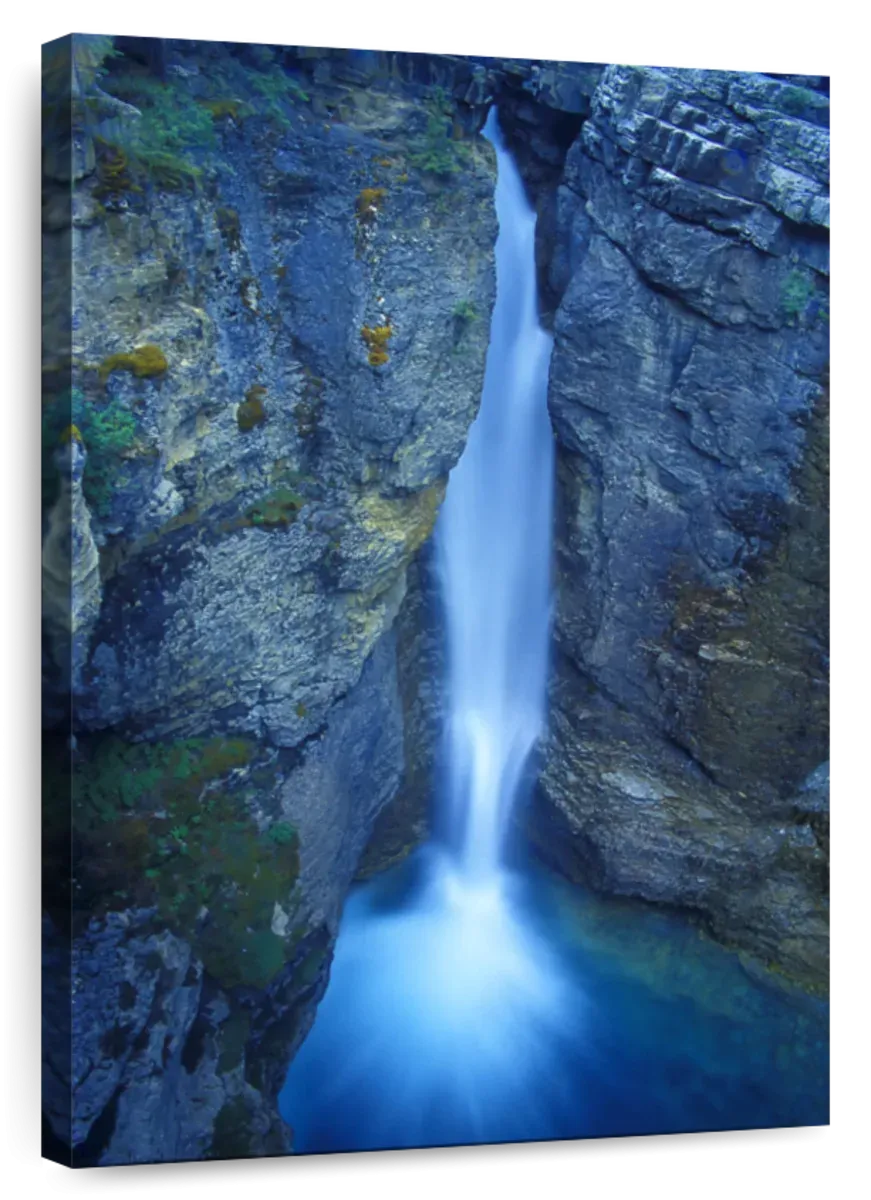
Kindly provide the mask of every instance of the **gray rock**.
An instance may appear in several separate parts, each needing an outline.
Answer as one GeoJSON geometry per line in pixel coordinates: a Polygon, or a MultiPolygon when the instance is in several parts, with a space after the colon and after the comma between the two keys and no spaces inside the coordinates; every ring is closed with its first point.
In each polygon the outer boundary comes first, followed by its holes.
{"type": "Polygon", "coordinates": [[[605,69],[550,205],[542,265],[556,306],[549,402],[557,442],[556,645],[549,740],[530,829],[542,853],[568,873],[602,888],[702,911],[717,935],[774,963],[806,985],[826,986],[828,821],[808,824],[817,792],[796,790],[826,752],[827,522],[827,241],[799,227],[823,223],[827,166],[827,98],[757,75],[612,67],[605,69]]]}

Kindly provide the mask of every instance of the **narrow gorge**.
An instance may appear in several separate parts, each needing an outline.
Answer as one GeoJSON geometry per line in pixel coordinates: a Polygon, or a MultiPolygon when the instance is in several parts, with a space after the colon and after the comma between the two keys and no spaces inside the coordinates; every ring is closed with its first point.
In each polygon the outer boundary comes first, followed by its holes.
{"type": "Polygon", "coordinates": [[[78,1166],[617,1132],[729,1123],[738,1112],[771,1112],[783,1123],[821,1123],[828,966],[828,82],[824,78],[74,35],[46,48],[43,213],[45,296],[67,298],[44,305],[44,1129],[47,1154],[78,1166]],[[723,1083],[719,1110],[692,1092],[670,1111],[665,1085],[687,1066],[653,1048],[683,1021],[689,1060],[723,1083]],[[482,907],[458,926],[439,919],[450,885],[440,854],[484,881],[482,907]],[[626,1042],[651,1054],[645,1101],[636,1101],[626,1042]],[[330,1053],[349,1066],[333,1095],[317,1093],[330,1053]],[[579,1080],[596,1081],[600,1110],[569,1103],[579,1080]],[[522,396],[538,396],[537,422],[510,431],[522,396]],[[620,1016],[601,1028],[595,1059],[588,1036],[602,1007],[620,1016]],[[750,1047],[724,1041],[752,1016],[750,1047]],[[786,1101],[764,1091],[775,1066],[786,1101]],[[416,1117],[397,1132],[403,1094],[416,1117]],[[732,1081],[734,1055],[753,1065],[732,1081]],[[405,1057],[384,1048],[389,1027],[405,1057]],[[364,1014],[348,1034],[348,1004],[364,1014]]]}

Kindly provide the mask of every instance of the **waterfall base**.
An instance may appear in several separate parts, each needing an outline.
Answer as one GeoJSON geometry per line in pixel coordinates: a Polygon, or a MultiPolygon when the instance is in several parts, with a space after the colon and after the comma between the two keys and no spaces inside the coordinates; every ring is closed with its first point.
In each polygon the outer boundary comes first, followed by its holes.
{"type": "Polygon", "coordinates": [[[435,848],[427,847],[402,866],[355,889],[346,907],[329,985],[312,1030],[290,1069],[280,1104],[300,1153],[815,1124],[827,1122],[827,1010],[825,1004],[751,977],[737,957],[709,940],[686,920],[634,904],[603,901],[538,870],[501,874],[485,886],[469,888],[435,848]]]}

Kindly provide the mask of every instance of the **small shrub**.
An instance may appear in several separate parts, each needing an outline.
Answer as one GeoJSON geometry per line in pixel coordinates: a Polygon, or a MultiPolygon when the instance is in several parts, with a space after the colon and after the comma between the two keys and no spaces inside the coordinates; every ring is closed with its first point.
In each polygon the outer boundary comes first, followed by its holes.
{"type": "Polygon", "coordinates": [[[435,88],[426,104],[427,119],[424,133],[411,142],[410,162],[421,170],[437,175],[448,175],[459,171],[468,163],[469,147],[452,137],[453,106],[450,99],[441,88],[435,88]]]}
{"type": "Polygon", "coordinates": [[[221,206],[216,209],[216,221],[219,231],[227,246],[233,253],[241,248],[241,225],[239,215],[235,209],[221,206]]]}
{"type": "Polygon", "coordinates": [[[462,300],[456,304],[453,310],[453,316],[454,320],[464,324],[469,324],[478,320],[479,315],[475,305],[472,301],[466,300],[462,300]]]}
{"type": "Polygon", "coordinates": [[[278,129],[285,130],[292,125],[287,111],[300,101],[308,101],[309,96],[297,81],[290,76],[277,64],[272,63],[267,69],[251,73],[249,83],[258,98],[257,110],[270,119],[278,129]]]}
{"type": "Polygon", "coordinates": [[[122,461],[137,441],[137,422],[132,413],[118,400],[101,405],[85,400],[83,393],[76,389],[60,399],[42,415],[42,503],[50,508],[58,494],[58,470],[53,460],[59,445],[77,442],[88,452],[81,488],[90,507],[99,516],[107,516],[112,504],[112,498],[122,461]]]}
{"type": "Polygon", "coordinates": [[[821,103],[820,98],[815,92],[807,88],[795,86],[788,86],[781,94],[781,106],[784,111],[795,116],[801,116],[810,108],[819,107],[821,103]]]}

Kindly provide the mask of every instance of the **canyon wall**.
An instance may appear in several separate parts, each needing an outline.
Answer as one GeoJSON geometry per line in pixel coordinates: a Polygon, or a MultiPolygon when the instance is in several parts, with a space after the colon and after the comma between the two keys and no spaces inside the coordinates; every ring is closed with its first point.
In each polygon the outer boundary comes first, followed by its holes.
{"type": "Polygon", "coordinates": [[[514,96],[511,128],[538,203],[541,291],[556,337],[548,400],[557,442],[556,613],[549,738],[530,830],[545,857],[597,888],[698,911],[721,939],[754,953],[807,986],[826,987],[828,955],[828,220],[828,96],[824,79],[609,66],[597,74],[579,67],[572,105],[581,125],[561,164],[539,152],[555,122],[550,105],[514,96]]]}
{"type": "Polygon", "coordinates": [[[286,1152],[293,1143],[275,1099],[324,989],[343,900],[352,880],[398,860],[424,835],[439,728],[442,647],[429,535],[480,398],[494,285],[494,158],[477,133],[494,98],[539,214],[537,253],[543,316],[556,333],[549,400],[557,446],[556,611],[550,721],[539,787],[524,824],[538,852],[572,879],[700,913],[717,934],[814,988],[826,983],[828,827],[826,713],[827,96],[819,79],[124,39],[80,39],[58,49],[47,73],[74,80],[68,137],[47,142],[44,168],[45,308],[46,1140],[53,1155],[83,1164],[286,1152]],[[72,293],[72,327],[65,325],[62,296],[72,293]]]}
{"type": "MultiPolygon", "coordinates": [[[[68,965],[48,982],[47,1137],[74,1144],[77,1164],[277,1152],[291,1145],[274,1105],[291,1055],[307,1029],[326,979],[342,903],[380,810],[424,763],[405,730],[418,699],[414,589],[406,602],[408,572],[433,527],[446,482],[479,405],[494,284],[494,155],[472,132],[459,144],[444,130],[450,100],[391,80],[314,79],[266,49],[197,45],[120,40],[124,58],[102,60],[93,39],[81,39],[74,56],[74,144],[46,161],[45,232],[47,268],[73,254],[70,362],[46,361],[46,675],[48,819],[46,961],[68,965]],[[71,849],[65,839],[71,765],[74,831],[71,849]],[[71,853],[74,892],[72,930],[65,927],[71,853]],[[72,971],[71,1018],[58,983],[72,971]]],[[[63,333],[48,312],[47,348],[62,345],[63,333]]]]}

